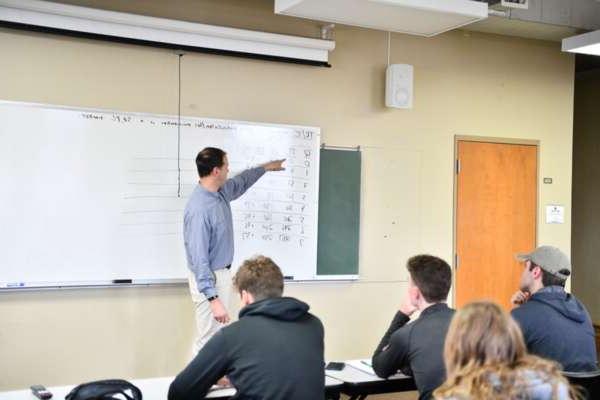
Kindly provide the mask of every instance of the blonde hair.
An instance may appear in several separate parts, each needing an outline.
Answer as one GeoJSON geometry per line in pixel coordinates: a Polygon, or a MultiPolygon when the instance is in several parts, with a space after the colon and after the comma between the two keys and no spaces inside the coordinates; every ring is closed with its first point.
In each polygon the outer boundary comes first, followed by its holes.
{"type": "MultiPolygon", "coordinates": [[[[520,328],[510,315],[502,310],[498,305],[490,302],[476,302],[468,305],[456,312],[448,330],[444,350],[444,359],[447,375],[447,381],[433,393],[436,399],[450,398],[465,399],[485,399],[510,400],[523,398],[523,387],[527,386],[528,373],[531,380],[531,374],[552,387],[552,399],[558,399],[558,388],[560,383],[569,388],[568,381],[561,373],[556,363],[528,354],[520,328]]],[[[578,394],[571,389],[571,398],[577,398],[578,394]]]]}

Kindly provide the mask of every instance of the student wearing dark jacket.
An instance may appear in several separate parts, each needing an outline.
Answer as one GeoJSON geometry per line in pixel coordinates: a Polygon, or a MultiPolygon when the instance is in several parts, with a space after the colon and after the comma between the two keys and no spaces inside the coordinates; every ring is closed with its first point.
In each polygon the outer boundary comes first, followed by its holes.
{"type": "Polygon", "coordinates": [[[518,307],[512,310],[512,316],[520,326],[529,352],[559,362],[564,370],[575,372],[597,370],[597,358],[594,329],[589,315],[585,307],[575,297],[564,290],[565,282],[571,272],[571,266],[568,257],[557,248],[550,246],[542,246],[530,253],[519,255],[518,259],[525,262],[525,266],[521,277],[520,290],[515,293],[510,301],[518,307]]]}
{"type": "Polygon", "coordinates": [[[433,391],[445,381],[445,371],[443,357],[444,342],[454,311],[445,304],[451,284],[451,268],[444,260],[430,255],[419,255],[409,259],[407,265],[409,273],[409,288],[404,301],[372,357],[373,368],[379,377],[387,378],[399,370],[407,375],[413,376],[419,393],[419,400],[430,399],[433,391]],[[419,318],[412,323],[408,323],[412,314],[417,310],[421,312],[419,318]]]}
{"type": "Polygon", "coordinates": [[[281,297],[283,290],[283,277],[280,270],[270,258],[260,256],[244,262],[234,277],[234,284],[240,294],[243,307],[239,315],[239,320],[223,328],[211,338],[194,359],[175,379],[169,387],[168,400],[195,400],[203,398],[217,380],[226,375],[237,391],[235,399],[303,400],[324,398],[324,331],[320,320],[308,312],[309,308],[307,304],[293,298],[281,297]]]}

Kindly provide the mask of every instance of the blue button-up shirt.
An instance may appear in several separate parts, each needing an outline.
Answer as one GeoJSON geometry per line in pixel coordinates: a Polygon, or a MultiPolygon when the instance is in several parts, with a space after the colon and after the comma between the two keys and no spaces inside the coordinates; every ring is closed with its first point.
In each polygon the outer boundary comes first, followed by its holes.
{"type": "Polygon", "coordinates": [[[195,188],[187,203],[184,214],[184,241],[188,267],[194,274],[199,292],[203,293],[207,298],[217,295],[213,271],[225,268],[232,263],[234,251],[234,241],[233,224],[231,208],[229,203],[244,194],[265,172],[264,167],[257,167],[245,171],[230,179],[216,192],[210,192],[200,185],[195,188]]]}

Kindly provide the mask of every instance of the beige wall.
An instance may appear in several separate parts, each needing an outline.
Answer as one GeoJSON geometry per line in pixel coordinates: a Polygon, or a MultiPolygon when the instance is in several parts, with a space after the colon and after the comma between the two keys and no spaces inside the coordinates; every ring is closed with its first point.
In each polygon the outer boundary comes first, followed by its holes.
{"type": "Polygon", "coordinates": [[[600,275],[598,271],[598,261],[597,250],[600,245],[600,216],[597,211],[600,203],[600,164],[599,160],[600,152],[600,115],[597,108],[600,103],[600,69],[579,74],[575,84],[574,136],[573,155],[573,222],[572,259],[574,267],[573,282],[573,291],[586,305],[594,323],[600,324],[600,298],[597,291],[600,286],[600,275]]]}
{"type": "MultiPolygon", "coordinates": [[[[571,169],[573,81],[573,58],[560,52],[558,44],[457,31],[430,38],[393,34],[391,62],[413,64],[415,69],[415,99],[412,111],[384,108],[384,73],[386,65],[386,32],[337,26],[335,35],[336,45],[329,69],[189,53],[182,60],[182,111],[184,115],[321,126],[323,141],[332,145],[364,147],[360,268],[361,280],[354,283],[319,283],[288,285],[287,294],[306,300],[326,326],[326,355],[329,360],[369,356],[396,309],[406,289],[405,258],[426,251],[451,261],[453,232],[453,135],[470,135],[533,139],[541,141],[540,176],[554,177],[554,184],[540,186],[540,202],[565,204],[567,216],[565,225],[545,225],[540,208],[539,241],[570,249],[571,169]]],[[[154,287],[129,289],[65,290],[0,294],[0,389],[24,387],[36,381],[53,386],[106,377],[145,377],[175,374],[185,364],[193,331],[191,306],[185,287],[154,287]]],[[[0,95],[1,99],[157,113],[177,113],[177,56],[170,51],[4,30],[0,30],[0,95]]],[[[316,23],[272,15],[271,1],[172,1],[163,11],[165,1],[143,1],[150,14],[313,36],[318,29],[316,23]]],[[[130,11],[140,7],[141,1],[104,1],[105,6],[130,11]]]]}

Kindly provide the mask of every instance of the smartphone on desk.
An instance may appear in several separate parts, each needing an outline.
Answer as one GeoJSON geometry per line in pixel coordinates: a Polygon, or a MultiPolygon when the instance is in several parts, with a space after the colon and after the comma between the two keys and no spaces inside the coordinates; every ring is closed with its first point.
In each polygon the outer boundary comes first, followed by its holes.
{"type": "Polygon", "coordinates": [[[345,365],[345,363],[343,362],[328,362],[325,368],[327,370],[336,371],[340,371],[344,369],[345,365]]]}
{"type": "Polygon", "coordinates": [[[38,399],[43,400],[47,400],[51,398],[52,398],[52,393],[48,390],[42,385],[32,385],[30,388],[32,392],[38,399]]]}

